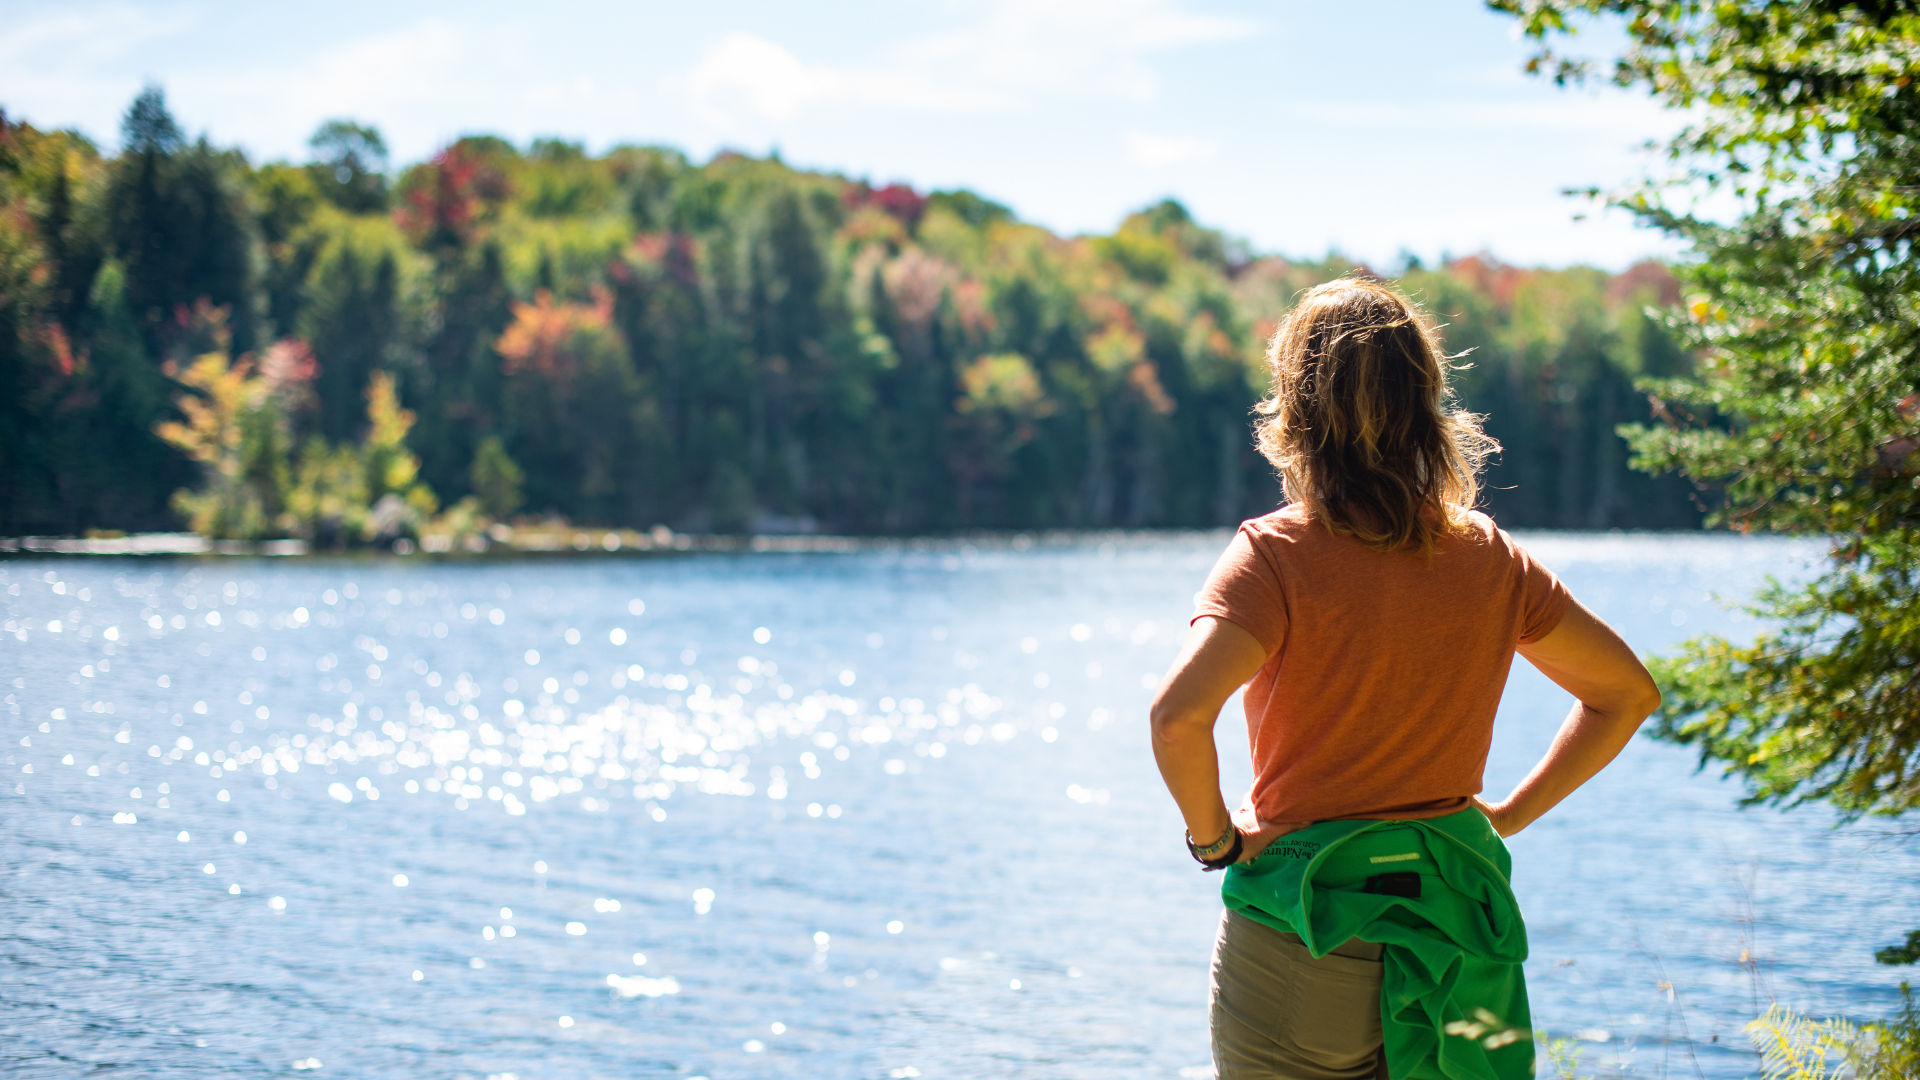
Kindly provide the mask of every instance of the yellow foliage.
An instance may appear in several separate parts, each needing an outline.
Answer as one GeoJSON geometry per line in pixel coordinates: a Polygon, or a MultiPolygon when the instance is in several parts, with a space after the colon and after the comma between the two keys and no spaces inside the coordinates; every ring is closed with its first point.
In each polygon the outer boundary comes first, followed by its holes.
{"type": "Polygon", "coordinates": [[[965,413],[981,410],[1000,410],[1023,415],[1040,415],[1047,411],[1044,401],[1044,390],[1031,364],[1025,357],[1015,352],[981,356],[959,373],[963,395],[956,403],[957,412],[965,413]]]}
{"type": "Polygon", "coordinates": [[[1761,1072],[1765,1080],[1824,1080],[1841,1075],[1849,1057],[1857,1053],[1863,1040],[1860,1030],[1844,1019],[1816,1021],[1784,1009],[1776,1003],[1761,1017],[1747,1024],[1746,1031],[1761,1054],[1761,1072]]]}
{"type": "Polygon", "coordinates": [[[309,438],[289,468],[289,419],[274,381],[245,358],[235,362],[217,351],[196,358],[176,379],[196,393],[182,394],[176,403],[185,419],[157,425],[158,436],[204,466],[204,481],[198,489],[177,491],[172,502],[196,533],[221,539],[255,539],[273,535],[330,533],[368,540],[414,531],[438,509],[433,492],[418,480],[419,461],[404,445],[415,414],[401,407],[392,376],[377,371],[368,386],[368,432],[360,446],[331,446],[318,436],[309,438]]]}
{"type": "Polygon", "coordinates": [[[156,429],[161,438],[196,461],[215,466],[230,475],[237,474],[237,456],[240,446],[239,414],[256,405],[264,387],[251,382],[249,366],[244,362],[230,366],[226,355],[215,352],[198,357],[178,377],[178,382],[201,391],[205,397],[181,396],[176,403],[188,422],[164,422],[156,429]]]}
{"type": "Polygon", "coordinates": [[[400,407],[392,376],[383,370],[373,373],[367,392],[369,429],[362,449],[366,457],[369,497],[376,500],[386,493],[405,493],[409,495],[418,473],[418,458],[406,449],[405,438],[415,421],[415,413],[400,407]]]}
{"type": "Polygon", "coordinates": [[[288,498],[288,513],[310,539],[325,525],[337,527],[343,532],[359,535],[364,525],[368,503],[364,469],[353,448],[349,446],[332,447],[316,435],[303,447],[297,467],[295,484],[288,498]]]}
{"type": "Polygon", "coordinates": [[[223,539],[250,539],[267,535],[275,526],[285,482],[284,427],[271,404],[271,387],[245,359],[232,364],[224,353],[212,352],[199,357],[177,376],[179,382],[200,393],[179,395],[176,402],[186,422],[168,421],[155,426],[158,436],[204,467],[206,482],[199,490],[176,491],[171,503],[197,534],[223,539]]]}
{"type": "Polygon", "coordinates": [[[1129,325],[1115,321],[1087,339],[1086,350],[1095,367],[1105,373],[1112,374],[1128,370],[1145,357],[1144,340],[1138,331],[1129,325]]]}

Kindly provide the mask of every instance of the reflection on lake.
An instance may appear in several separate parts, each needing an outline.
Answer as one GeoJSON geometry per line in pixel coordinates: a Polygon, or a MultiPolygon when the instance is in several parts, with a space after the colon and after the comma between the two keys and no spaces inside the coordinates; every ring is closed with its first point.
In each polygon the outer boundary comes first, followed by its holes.
{"type": "MultiPolygon", "coordinates": [[[[1143,709],[1225,533],[814,554],[508,562],[18,560],[1,563],[7,781],[1,789],[0,1060],[10,1075],[54,1077],[112,1065],[142,1076],[1115,1077],[1208,1075],[1204,985],[1219,879],[1195,872],[1146,747],[1143,709]]],[[[1740,1077],[1755,1066],[1739,1027],[1773,997],[1816,1013],[1884,1014],[1900,974],[1870,959],[1916,920],[1887,901],[1920,869],[1908,848],[1831,828],[1825,811],[1737,811],[1738,788],[1694,771],[1689,752],[1640,740],[1613,769],[1511,845],[1534,948],[1529,974],[1540,1024],[1588,1040],[1586,1066],[1740,1077]]],[[[1744,595],[1767,573],[1800,574],[1819,548],[1750,538],[1527,536],[1581,598],[1649,652],[1705,629],[1748,632],[1707,594],[1744,595]]],[[[1565,711],[1566,698],[1521,664],[1504,702],[1488,787],[1501,793],[1537,759],[1565,711]]],[[[1247,782],[1237,703],[1223,729],[1230,785],[1247,782]]]]}

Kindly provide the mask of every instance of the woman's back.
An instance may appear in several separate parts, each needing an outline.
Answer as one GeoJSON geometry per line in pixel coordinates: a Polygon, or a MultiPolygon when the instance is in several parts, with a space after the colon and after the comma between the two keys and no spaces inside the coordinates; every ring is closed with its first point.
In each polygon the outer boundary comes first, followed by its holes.
{"type": "Polygon", "coordinates": [[[1557,579],[1482,513],[1468,515],[1465,528],[1442,536],[1430,552],[1383,553],[1346,534],[1336,534],[1301,507],[1291,506],[1243,525],[1201,592],[1195,615],[1227,619],[1256,637],[1269,655],[1244,696],[1255,770],[1252,804],[1261,819],[1276,821],[1430,817],[1459,811],[1479,792],[1496,710],[1516,646],[1537,641],[1555,628],[1571,599],[1557,579]]]}
{"type": "Polygon", "coordinates": [[[1155,759],[1187,825],[1187,850],[1207,869],[1228,869],[1227,898],[1211,976],[1214,1061],[1223,1080],[1365,1080],[1385,1076],[1470,1076],[1522,1080],[1533,1075],[1532,1045],[1521,1037],[1460,1040],[1453,1021],[1491,1013],[1525,1033],[1524,944],[1501,838],[1527,826],[1614,758],[1660,697],[1632,650],[1474,506],[1484,456],[1495,448],[1472,415],[1448,408],[1447,360],[1433,327],[1408,300],[1377,282],[1345,278],[1306,293],[1269,346],[1274,394],[1260,405],[1259,442],[1294,505],[1243,525],[1202,591],[1187,642],[1156,696],[1151,715],[1155,759]],[[1496,710],[1515,650],[1577,699],[1547,755],[1509,797],[1493,804],[1478,798],[1496,710]],[[1222,797],[1213,728],[1224,702],[1243,684],[1256,774],[1248,805],[1233,815],[1222,797]]]}

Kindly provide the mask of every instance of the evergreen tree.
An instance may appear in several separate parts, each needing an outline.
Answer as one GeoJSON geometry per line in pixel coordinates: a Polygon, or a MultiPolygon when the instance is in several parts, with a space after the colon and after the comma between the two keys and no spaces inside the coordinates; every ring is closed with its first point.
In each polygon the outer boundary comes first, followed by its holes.
{"type": "Polygon", "coordinates": [[[383,139],[376,129],[340,118],[322,123],[307,143],[316,156],[309,170],[319,191],[329,200],[346,212],[358,214],[385,210],[388,202],[388,187],[385,173],[388,166],[388,152],[383,139]]]}
{"type": "MultiPolygon", "coordinates": [[[[285,528],[323,544],[364,542],[381,485],[368,481],[368,385],[391,385],[385,425],[418,461],[416,480],[455,508],[447,523],[408,519],[446,544],[475,539],[487,512],[548,514],[597,524],[709,529],[804,528],[893,533],[977,528],[1222,526],[1273,508],[1278,486],[1252,446],[1248,410],[1266,387],[1261,345],[1302,288],[1362,268],[1344,260],[1257,258],[1168,199],[1132,215],[1109,237],[1058,237],[967,191],[922,193],[725,152],[700,165],[662,147],[617,147],[603,154],[550,138],[521,149],[491,136],[464,137],[423,163],[391,171],[377,131],[333,120],[314,134],[311,163],[261,165],[187,138],[154,88],[129,108],[118,154],[10,122],[0,132],[0,283],[9,319],[0,346],[0,518],[9,530],[177,525],[165,496],[207,474],[182,451],[157,442],[154,425],[181,419],[163,367],[217,352],[238,368],[293,364],[301,390],[275,401],[277,472],[256,454],[247,467],[286,491],[249,528],[285,528]]],[[[1629,472],[1613,425],[1650,415],[1630,381],[1638,374],[1685,374],[1687,354],[1641,308],[1674,301],[1665,269],[1535,271],[1472,258],[1404,271],[1473,356],[1462,389],[1510,447],[1491,504],[1506,525],[1685,525],[1697,519],[1690,493],[1629,472]]]]}
{"type": "Polygon", "coordinates": [[[123,122],[123,152],[110,168],[105,210],[107,247],[125,270],[127,301],[142,325],[148,353],[161,356],[177,338],[183,312],[202,299],[229,310],[235,348],[246,351],[256,347],[258,326],[253,268],[255,229],[235,174],[246,167],[237,154],[217,152],[205,140],[189,145],[166,108],[161,90],[150,86],[134,101],[123,122]]]}

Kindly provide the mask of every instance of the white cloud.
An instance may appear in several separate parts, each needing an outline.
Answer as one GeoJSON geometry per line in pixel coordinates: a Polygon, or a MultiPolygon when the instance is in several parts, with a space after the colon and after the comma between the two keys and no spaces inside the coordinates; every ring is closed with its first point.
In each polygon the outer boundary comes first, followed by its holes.
{"type": "Polygon", "coordinates": [[[606,12],[607,36],[562,60],[552,26],[537,21],[397,12],[364,28],[331,27],[306,43],[284,38],[261,50],[224,37],[226,0],[164,0],[146,7],[81,3],[67,8],[48,2],[0,34],[0,99],[10,112],[107,136],[144,77],[159,79],[177,116],[196,133],[204,122],[216,142],[239,142],[257,157],[305,156],[304,135],[323,119],[344,115],[379,125],[398,159],[416,158],[470,130],[492,130],[516,139],[552,130],[604,142],[637,136],[700,144],[779,142],[794,121],[878,114],[955,117],[1046,113],[1063,105],[1110,106],[1152,100],[1160,93],[1159,59],[1170,50],[1248,36],[1258,29],[1247,20],[1214,15],[1193,0],[953,0],[921,31],[849,35],[860,51],[825,60],[764,23],[721,32],[675,74],[663,56],[628,64],[611,41],[645,21],[632,12],[606,12]]]}
{"type": "Polygon", "coordinates": [[[1244,20],[1188,13],[1172,0],[997,0],[971,25],[898,43],[873,63],[852,66],[810,65],[778,43],[735,29],[707,50],[681,83],[694,110],[704,121],[724,126],[788,120],[817,105],[848,105],[890,112],[969,114],[1023,110],[1044,94],[1149,100],[1158,93],[1158,80],[1147,59],[1154,53],[1182,46],[1249,36],[1256,28],[1244,20]]]}
{"type": "Polygon", "coordinates": [[[890,111],[934,113],[975,113],[1007,108],[1010,100],[990,90],[945,81],[907,65],[843,68],[808,66],[781,45],[742,31],[733,31],[705,53],[683,82],[694,111],[704,122],[731,128],[741,120],[786,121],[810,106],[826,103],[848,103],[890,111]]]}
{"type": "Polygon", "coordinates": [[[510,28],[494,25],[478,29],[428,17],[388,31],[349,39],[317,50],[291,64],[277,58],[225,65],[201,65],[179,72],[166,83],[170,103],[182,117],[214,115],[224,118],[215,140],[236,140],[263,156],[305,157],[305,138],[322,120],[347,116],[376,124],[400,159],[424,155],[460,131],[443,129],[452,114],[500,114],[503,101],[519,87],[527,74],[514,63],[510,28]]]}
{"type": "Polygon", "coordinates": [[[109,4],[92,6],[77,5],[37,15],[19,16],[0,33],[0,101],[16,119],[36,120],[40,126],[80,126],[112,148],[122,111],[144,82],[163,73],[142,65],[141,54],[150,52],[154,43],[191,26],[196,18],[190,13],[109,4]],[[60,108],[53,123],[34,116],[32,106],[57,102],[60,108]]]}
{"type": "Polygon", "coordinates": [[[186,27],[193,19],[181,13],[163,13],[117,4],[85,8],[77,7],[14,23],[0,39],[0,66],[12,68],[32,60],[42,65],[80,69],[103,62],[121,61],[140,45],[186,27]]]}
{"type": "Polygon", "coordinates": [[[387,31],[347,39],[292,62],[260,61],[245,65],[196,67],[169,80],[169,98],[181,116],[224,113],[228,127],[217,136],[238,140],[263,156],[305,156],[305,135],[323,120],[344,116],[375,124],[385,136],[397,163],[422,158],[461,135],[485,132],[522,140],[541,133],[577,137],[590,133],[610,142],[626,135],[646,106],[645,95],[629,82],[632,71],[603,64],[581,68],[556,63],[533,27],[502,21],[422,18],[387,31]]]}
{"type": "Polygon", "coordinates": [[[1163,136],[1131,129],[1123,136],[1128,157],[1137,163],[1157,167],[1168,166],[1193,161],[1209,160],[1217,154],[1219,147],[1214,140],[1196,137],[1163,136]]]}
{"type": "Polygon", "coordinates": [[[747,33],[735,30],[707,52],[687,77],[686,84],[696,110],[715,122],[722,122],[742,108],[768,120],[784,120],[825,95],[836,80],[834,73],[808,68],[784,47],[747,33]]]}
{"type": "Polygon", "coordinates": [[[485,66],[473,62],[477,54],[485,55],[487,42],[465,40],[454,27],[440,20],[428,19],[397,31],[356,40],[325,52],[276,81],[271,73],[257,69],[236,73],[235,87],[280,97],[285,107],[296,113],[311,115],[351,115],[399,106],[470,100],[485,66]]]}
{"type": "Polygon", "coordinates": [[[893,19],[878,0],[862,0],[828,28],[799,6],[639,5],[627,0],[563,0],[538,11],[493,0],[461,6],[365,5],[338,17],[311,18],[240,0],[0,0],[0,107],[43,128],[75,125],[112,148],[125,106],[148,78],[160,82],[182,127],[261,159],[307,157],[306,137],[322,119],[346,115],[380,128],[398,164],[420,160],[459,135],[490,131],[519,143],[542,134],[581,139],[597,149],[628,140],[669,143],[700,157],[719,149],[782,147],[790,160],[939,187],[972,186],[1063,232],[1108,228],[1125,211],[1173,190],[1204,219],[1280,250],[1307,252],[1338,243],[1357,255],[1388,262],[1404,245],[1424,254],[1489,245],[1507,259],[1616,262],[1667,243],[1611,212],[1577,224],[1562,187],[1613,186],[1660,165],[1632,148],[1687,121],[1644,96],[1612,90],[1562,93],[1518,73],[1522,54],[1479,0],[1397,5],[1395,18],[1376,26],[1341,5],[1221,0],[934,0],[893,19]]]}
{"type": "Polygon", "coordinates": [[[1146,59],[1153,54],[1179,47],[1251,36],[1258,28],[1247,20],[1190,13],[1174,0],[997,0],[979,24],[911,43],[900,52],[903,62],[937,68],[950,77],[982,81],[1022,95],[1036,91],[1087,92],[1136,100],[1152,99],[1158,92],[1158,82],[1146,59]]]}

